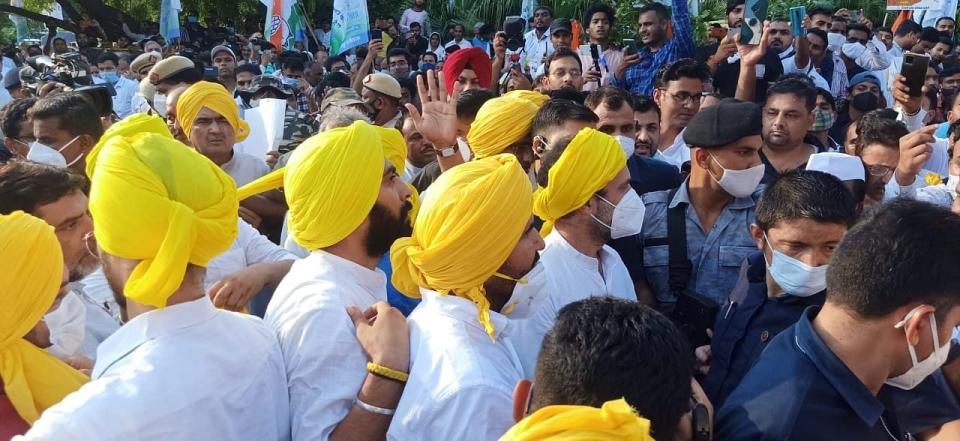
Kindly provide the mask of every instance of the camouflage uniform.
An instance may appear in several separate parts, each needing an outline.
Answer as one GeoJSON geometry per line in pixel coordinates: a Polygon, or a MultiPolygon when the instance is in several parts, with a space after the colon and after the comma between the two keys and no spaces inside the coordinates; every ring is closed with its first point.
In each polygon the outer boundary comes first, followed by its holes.
{"type": "Polygon", "coordinates": [[[288,153],[296,148],[303,141],[317,133],[319,124],[317,120],[302,112],[287,106],[284,119],[284,126],[282,138],[278,146],[278,151],[282,154],[288,153]]]}

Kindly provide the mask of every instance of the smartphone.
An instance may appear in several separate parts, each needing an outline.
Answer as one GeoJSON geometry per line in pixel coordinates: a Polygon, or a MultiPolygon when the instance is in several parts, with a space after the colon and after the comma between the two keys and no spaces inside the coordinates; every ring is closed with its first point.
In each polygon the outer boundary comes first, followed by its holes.
{"type": "Polygon", "coordinates": [[[800,37],[805,36],[805,31],[803,27],[803,21],[806,16],[806,10],[805,6],[796,6],[789,9],[791,32],[793,37],[800,37]]]}
{"type": "Polygon", "coordinates": [[[622,38],[624,50],[624,55],[631,55],[637,53],[638,51],[635,39],[622,38]]]}
{"type": "Polygon", "coordinates": [[[382,30],[378,29],[375,29],[371,31],[371,39],[374,40],[382,40],[382,30]]]}
{"type": "Polygon", "coordinates": [[[855,10],[849,11],[849,15],[850,23],[859,23],[863,16],[863,12],[861,8],[860,10],[855,10]]]}
{"type": "Polygon", "coordinates": [[[906,79],[906,84],[909,88],[909,96],[918,97],[922,95],[922,88],[924,84],[927,70],[930,59],[927,55],[908,52],[904,54],[903,64],[900,72],[906,79]]]}
{"type": "Polygon", "coordinates": [[[769,4],[769,0],[746,0],[743,21],[740,28],[740,42],[752,45],[758,45],[762,36],[763,24],[767,17],[767,12],[769,4]]]}

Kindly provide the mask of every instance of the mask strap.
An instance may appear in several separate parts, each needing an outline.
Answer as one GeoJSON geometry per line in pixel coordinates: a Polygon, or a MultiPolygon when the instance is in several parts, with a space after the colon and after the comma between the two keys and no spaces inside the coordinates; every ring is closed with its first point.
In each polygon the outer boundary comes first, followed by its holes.
{"type": "Polygon", "coordinates": [[[56,151],[59,153],[61,153],[67,148],[74,142],[78,139],[80,135],[77,135],[71,140],[59,149],[56,151]]]}
{"type": "Polygon", "coordinates": [[[521,277],[522,278],[514,278],[510,276],[503,274],[499,272],[494,272],[493,276],[498,278],[515,282],[521,285],[525,285],[528,283],[526,279],[521,277]]]}
{"type": "MultiPolygon", "coordinates": [[[[919,305],[908,312],[904,318],[900,322],[896,323],[894,327],[898,329],[903,328],[906,335],[906,326],[909,322],[918,312],[923,305],[919,305]]],[[[935,347],[934,348],[934,352],[938,351],[939,343],[939,338],[937,334],[935,317],[931,314],[931,325],[935,347]]],[[[911,357],[912,362],[914,366],[919,363],[914,346],[908,340],[908,351],[911,357]]]]}

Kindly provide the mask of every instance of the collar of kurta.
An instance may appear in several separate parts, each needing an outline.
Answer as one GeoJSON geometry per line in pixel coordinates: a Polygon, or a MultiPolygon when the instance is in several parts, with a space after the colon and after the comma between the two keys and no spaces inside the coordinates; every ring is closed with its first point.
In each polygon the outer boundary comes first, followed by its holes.
{"type": "Polygon", "coordinates": [[[204,296],[198,299],[146,312],[135,317],[120,328],[99,346],[97,354],[97,361],[90,378],[96,380],[109,371],[112,366],[130,354],[138,347],[143,344],[198,324],[213,318],[217,312],[208,296],[204,296]]]}
{"type": "MultiPolygon", "coordinates": [[[[475,329],[484,336],[483,340],[489,341],[484,327],[480,322],[478,316],[478,307],[471,300],[451,294],[443,295],[436,291],[420,287],[422,301],[418,308],[422,308],[432,314],[438,313],[444,315],[475,329]]],[[[494,327],[494,337],[498,342],[503,335],[509,335],[510,320],[505,315],[491,309],[489,313],[491,322],[494,327]]]]}
{"type": "Polygon", "coordinates": [[[382,300],[386,287],[386,275],[381,269],[371,269],[352,261],[322,250],[314,250],[304,259],[302,264],[320,269],[322,273],[318,273],[318,279],[323,279],[332,274],[339,280],[344,280],[348,279],[364,290],[371,294],[376,301],[382,300]]]}

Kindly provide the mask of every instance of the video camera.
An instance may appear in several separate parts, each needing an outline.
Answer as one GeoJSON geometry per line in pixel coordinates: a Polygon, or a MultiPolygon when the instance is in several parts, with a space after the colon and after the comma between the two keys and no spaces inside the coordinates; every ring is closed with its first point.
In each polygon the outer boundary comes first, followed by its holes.
{"type": "Polygon", "coordinates": [[[507,16],[503,23],[503,31],[506,35],[507,39],[507,49],[515,52],[524,46],[524,40],[523,33],[525,26],[525,22],[523,18],[519,16],[507,16]]]}
{"type": "Polygon", "coordinates": [[[70,52],[65,54],[50,56],[36,56],[28,58],[26,62],[34,71],[35,79],[46,82],[53,81],[64,84],[68,90],[93,84],[93,80],[89,72],[89,65],[83,59],[80,53],[74,52],[70,52]]]}

